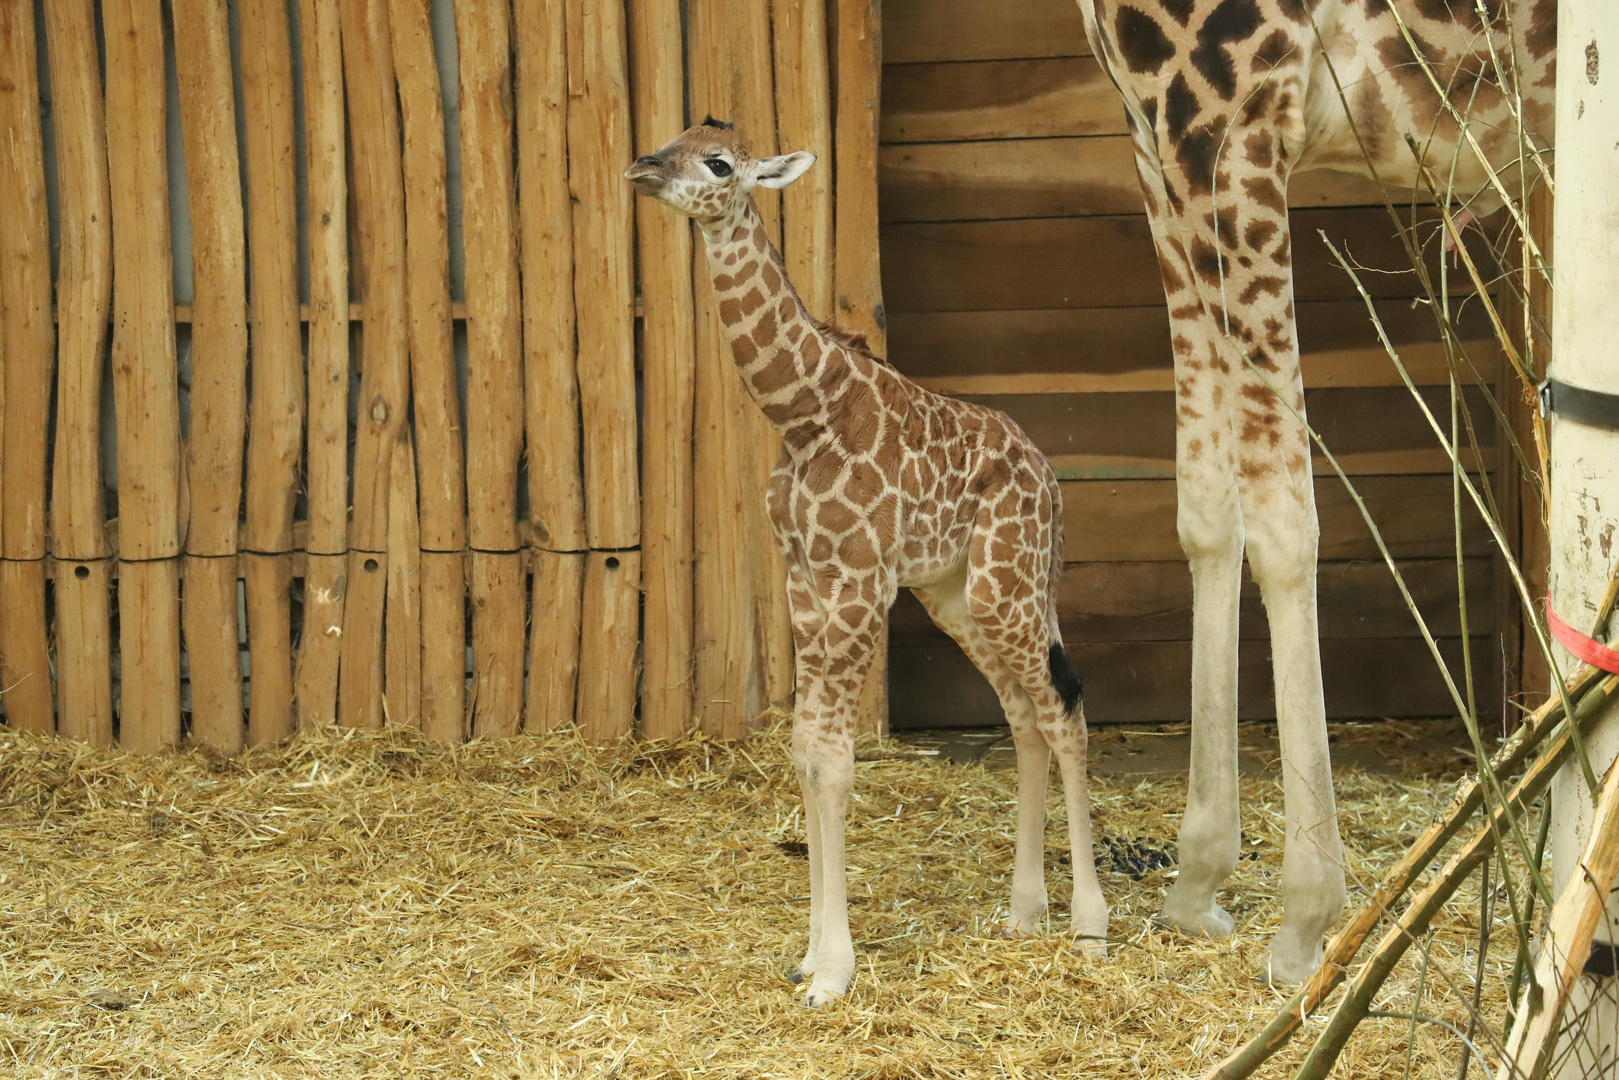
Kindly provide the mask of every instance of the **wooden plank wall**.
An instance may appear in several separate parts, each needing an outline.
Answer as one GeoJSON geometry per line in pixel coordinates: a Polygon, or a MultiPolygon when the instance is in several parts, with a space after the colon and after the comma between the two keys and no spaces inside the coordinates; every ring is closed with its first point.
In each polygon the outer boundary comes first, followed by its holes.
{"type": "MultiPolygon", "coordinates": [[[[1059,604],[1064,637],[1085,677],[1091,722],[1185,719],[1189,700],[1190,580],[1175,533],[1173,399],[1167,314],[1117,94],[1091,55],[1071,0],[885,0],[879,195],[890,359],[927,386],[1001,408],[1017,419],[1051,458],[1063,483],[1068,563],[1059,604]]],[[[1360,301],[1317,237],[1320,229],[1369,267],[1407,272],[1364,275],[1384,324],[1430,403],[1448,411],[1448,373],[1434,318],[1410,300],[1420,289],[1374,188],[1351,177],[1316,172],[1294,181],[1295,274],[1309,416],[1357,484],[1450,657],[1460,656],[1450,467],[1377,341],[1360,301]]],[[[1333,718],[1451,714],[1450,700],[1362,521],[1339,482],[1317,461],[1317,495],[1322,522],[1320,597],[1327,707],[1333,718]]],[[[907,595],[893,615],[891,713],[896,727],[996,723],[1000,712],[988,687],[907,595]]],[[[1484,701],[1500,701],[1496,566],[1484,524],[1467,510],[1462,527],[1469,611],[1484,701]]],[[[1249,719],[1272,716],[1267,630],[1257,591],[1249,580],[1243,593],[1240,712],[1249,719]]],[[[1486,462],[1494,466],[1493,424],[1473,393],[1486,462]]],[[[1474,304],[1461,318],[1469,339],[1490,336],[1474,304]]],[[[1483,345],[1468,351],[1498,367],[1498,352],[1483,345]]]]}
{"type": "Polygon", "coordinates": [[[791,697],[791,646],[779,565],[762,512],[777,441],[740,389],[708,308],[708,273],[686,223],[633,196],[622,170],[708,111],[735,120],[761,154],[788,140],[823,157],[812,179],[765,208],[806,298],[830,315],[835,287],[880,340],[875,163],[879,76],[875,8],[830,0],[298,0],[239,0],[232,18],[220,0],[158,0],[28,0],[0,4],[0,562],[0,712],[7,725],[154,752],[191,741],[226,753],[318,724],[408,725],[443,743],[576,726],[587,740],[741,734],[791,697]],[[41,120],[54,101],[54,144],[41,120]]]}

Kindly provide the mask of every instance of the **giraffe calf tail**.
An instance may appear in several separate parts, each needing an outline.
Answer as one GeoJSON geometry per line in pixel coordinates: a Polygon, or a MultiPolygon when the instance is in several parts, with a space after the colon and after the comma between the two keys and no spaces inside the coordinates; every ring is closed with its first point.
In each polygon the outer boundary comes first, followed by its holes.
{"type": "Polygon", "coordinates": [[[1083,681],[1061,643],[1053,641],[1049,650],[1049,669],[1053,685],[1063,703],[1065,715],[1072,715],[1080,703],[1083,691],[1083,681]]]}

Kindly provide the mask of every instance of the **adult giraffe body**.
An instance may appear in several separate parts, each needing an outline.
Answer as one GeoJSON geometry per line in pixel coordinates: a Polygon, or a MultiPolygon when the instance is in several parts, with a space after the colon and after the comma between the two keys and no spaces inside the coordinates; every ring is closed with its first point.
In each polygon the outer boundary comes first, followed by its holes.
{"type": "Polygon", "coordinates": [[[1307,436],[1293,414],[1304,409],[1294,314],[1286,191],[1293,172],[1320,167],[1375,174],[1395,190],[1423,189],[1407,135],[1423,147],[1426,163],[1460,195],[1484,192],[1475,214],[1499,206],[1478,153],[1499,169],[1520,157],[1520,128],[1497,74],[1516,69],[1525,131],[1543,148],[1551,131],[1556,0],[1483,0],[1484,21],[1477,0],[1077,0],[1091,47],[1123,95],[1170,312],[1177,395],[1178,530],[1193,576],[1192,752],[1189,798],[1180,836],[1181,871],[1162,909],[1161,921],[1195,934],[1225,935],[1234,925],[1214,895],[1235,867],[1240,843],[1236,768],[1237,612],[1244,548],[1270,619],[1287,822],[1282,881],[1285,916],[1271,947],[1268,975],[1279,982],[1300,981],[1320,962],[1322,937],[1342,912],[1344,881],[1325,726],[1315,591],[1318,530],[1307,436]],[[1465,114],[1477,151],[1467,141],[1456,115],[1465,114]]]}

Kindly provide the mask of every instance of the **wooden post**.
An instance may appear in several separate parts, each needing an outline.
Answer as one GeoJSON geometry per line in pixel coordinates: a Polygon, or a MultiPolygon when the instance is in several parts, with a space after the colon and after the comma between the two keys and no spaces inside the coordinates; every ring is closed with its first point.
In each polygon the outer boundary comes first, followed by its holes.
{"type": "Polygon", "coordinates": [[[506,737],[519,733],[523,714],[523,639],[526,611],[521,553],[471,552],[472,579],[471,589],[473,654],[472,733],[474,737],[506,737]]]}
{"type": "Polygon", "coordinates": [[[121,747],[133,753],[154,753],[175,748],[180,738],[179,710],[180,682],[179,565],[176,558],[121,562],[118,591],[120,619],[121,687],[119,706],[121,747]]]}
{"type": "Polygon", "coordinates": [[[0,676],[6,688],[5,705],[10,724],[16,729],[49,732],[55,729],[54,701],[47,642],[43,562],[46,551],[46,464],[55,337],[52,317],[49,238],[32,4],[14,3],[0,6],[0,207],[0,305],[5,311],[0,347],[4,354],[4,427],[0,442],[5,478],[0,490],[0,518],[5,519],[0,554],[7,561],[0,582],[0,676]]]}
{"type": "Polygon", "coordinates": [[[114,332],[112,345],[117,434],[121,569],[119,591],[121,671],[120,736],[124,746],[143,753],[176,743],[180,729],[178,567],[173,560],[180,550],[180,450],[166,159],[163,21],[159,0],[106,0],[102,7],[107,96],[120,104],[106,115],[109,174],[120,178],[112,188],[114,332]]]}
{"type": "Polygon", "coordinates": [[[242,0],[239,7],[250,236],[253,349],[244,545],[253,552],[282,554],[281,560],[247,559],[244,567],[250,575],[247,585],[250,665],[250,736],[275,741],[293,730],[290,610],[290,566],[284,555],[292,547],[292,516],[297,490],[304,410],[304,382],[299,320],[292,63],[286,5],[278,0],[242,0]]]}
{"type": "Polygon", "coordinates": [[[386,596],[387,572],[385,553],[351,549],[344,579],[339,696],[339,720],[346,726],[379,729],[385,721],[383,698],[384,663],[382,627],[386,596]]]}
{"type": "Polygon", "coordinates": [[[448,745],[459,744],[468,736],[466,718],[466,556],[460,552],[423,552],[420,567],[422,628],[425,640],[422,655],[422,727],[426,739],[448,745]],[[435,634],[449,638],[448,642],[434,643],[429,636],[435,634]]]}
{"type": "MultiPolygon", "coordinates": [[[[1552,297],[1552,380],[1595,393],[1619,394],[1619,369],[1612,363],[1612,343],[1619,334],[1619,311],[1611,301],[1619,286],[1619,189],[1612,183],[1619,161],[1612,134],[1619,125],[1619,86],[1613,78],[1599,79],[1594,66],[1597,55],[1619,56],[1619,29],[1602,0],[1563,0],[1557,7],[1557,35],[1587,64],[1567,64],[1556,88],[1557,192],[1553,214],[1557,272],[1552,297]]],[[[1550,915],[1551,940],[1526,984],[1509,1047],[1527,1039],[1524,1049],[1533,1059],[1514,1062],[1529,1076],[1549,1075],[1571,1078],[1602,1074],[1613,1062],[1619,1009],[1601,975],[1583,973],[1589,950],[1569,956],[1582,937],[1605,943],[1619,942],[1619,903],[1613,899],[1615,788],[1609,783],[1597,809],[1581,769],[1570,763],[1552,781],[1550,839],[1553,888],[1567,890],[1550,915]],[[1566,1000],[1562,1024],[1552,1024],[1547,1011],[1566,1000]],[[1573,962],[1548,986],[1543,981],[1567,959],[1573,962]],[[1586,898],[1592,902],[1589,921],[1579,915],[1586,898]],[[1578,975],[1570,988],[1563,978],[1578,975]]],[[[1619,432],[1558,414],[1554,412],[1548,417],[1550,566],[1548,608],[1577,631],[1609,643],[1615,638],[1614,618],[1598,619],[1612,601],[1605,595],[1616,557],[1606,540],[1619,528],[1619,432]]],[[[1613,768],[1619,746],[1619,705],[1611,701],[1598,715],[1584,742],[1596,775],[1613,768]]],[[[1565,673],[1575,664],[1568,648],[1556,648],[1558,664],[1565,673]]]]}
{"type": "Polygon", "coordinates": [[[110,560],[100,559],[75,562],[58,562],[55,589],[57,623],[59,734],[101,746],[112,746],[114,706],[111,687],[110,592],[110,560]]]}
{"type": "Polygon", "coordinates": [[[348,489],[349,291],[345,110],[339,0],[306,0],[299,6],[306,145],[310,296],[308,331],[307,489],[309,524],[303,629],[298,655],[296,685],[298,722],[301,727],[334,722],[336,714],[341,634],[345,588],[344,554],[347,548],[348,489]]]}
{"type": "Polygon", "coordinates": [[[571,575],[560,568],[575,566],[578,553],[587,546],[581,471],[580,401],[575,362],[573,214],[568,172],[568,84],[566,0],[515,0],[516,100],[522,272],[523,346],[534,578],[526,725],[531,732],[572,721],[578,658],[582,569],[571,575]],[[572,586],[551,587],[557,581],[572,581],[572,586]]]}
{"type": "Polygon", "coordinates": [[[229,26],[225,9],[206,0],[175,0],[173,20],[179,96],[192,226],[193,279],[191,408],[187,460],[190,498],[184,576],[183,626],[189,664],[192,734],[195,741],[225,753],[239,751],[244,738],[237,582],[238,519],[242,496],[243,441],[246,427],[248,348],[244,223],[229,26]]]}
{"type": "Polygon", "coordinates": [[[579,670],[585,554],[536,549],[533,553],[533,611],[531,622],[529,686],[524,725],[527,733],[540,733],[568,726],[574,722],[579,670]]]}
{"type": "Polygon", "coordinates": [[[290,735],[294,726],[294,687],[290,643],[287,637],[290,618],[291,562],[287,554],[264,555],[246,553],[242,559],[248,630],[250,675],[247,737],[254,744],[278,741],[290,735]],[[269,639],[256,644],[255,638],[269,639]]]}
{"type": "Polygon", "coordinates": [[[396,495],[390,514],[410,514],[410,522],[389,521],[388,711],[393,720],[440,731],[447,723],[459,730],[463,705],[465,615],[461,589],[423,604],[423,550],[460,554],[466,542],[461,422],[450,308],[445,139],[440,77],[434,54],[429,5],[425,0],[393,0],[391,7],[394,57],[403,125],[403,162],[410,346],[415,440],[412,454],[416,470],[406,499],[404,469],[392,469],[396,495]],[[447,676],[448,684],[435,689],[430,680],[447,676]],[[429,707],[445,715],[427,715],[429,707]]]}
{"type": "MultiPolygon", "coordinates": [[[[876,355],[886,355],[886,320],[881,295],[877,190],[877,159],[879,104],[881,81],[881,0],[834,0],[837,11],[836,46],[836,108],[835,249],[834,288],[836,320],[865,335],[876,355]]],[[[858,728],[863,732],[886,732],[887,720],[887,624],[880,637],[878,657],[862,694],[858,728]]]]}
{"type": "MultiPolygon", "coordinates": [[[[692,718],[692,455],[694,375],[694,330],[691,227],[648,198],[635,201],[642,305],[643,427],[642,468],[642,570],[644,577],[643,689],[641,701],[641,734],[650,739],[676,739],[689,730],[692,718]]],[[[635,150],[647,153],[684,129],[684,71],[679,0],[630,0],[631,50],[635,93],[635,150]]]]}
{"type": "MultiPolygon", "coordinates": [[[[419,728],[423,726],[423,633],[421,591],[421,542],[418,530],[416,461],[408,428],[390,460],[391,501],[390,505],[386,597],[385,674],[386,714],[390,723],[419,728]]],[[[461,626],[457,628],[454,644],[459,652],[461,626]]]]}
{"type": "MultiPolygon", "coordinates": [[[[742,736],[749,721],[767,705],[762,652],[755,632],[759,601],[749,545],[767,540],[749,534],[747,503],[752,495],[763,501],[764,488],[749,486],[752,474],[747,461],[756,445],[755,429],[743,419],[742,407],[753,408],[738,380],[718,322],[706,253],[698,243],[694,256],[696,311],[693,516],[694,522],[694,706],[698,727],[707,734],[730,740],[742,736]]],[[[717,0],[702,0],[689,6],[689,113],[694,117],[709,115],[741,124],[727,79],[732,65],[739,65],[743,80],[757,92],[757,68],[738,55],[729,26],[732,10],[717,0]]],[[[773,129],[757,133],[743,126],[744,135],[760,154],[773,147],[773,129]]],[[[743,43],[750,41],[746,25],[737,28],[743,43]]]]}
{"type": "Polygon", "coordinates": [[[300,729],[336,721],[347,580],[347,556],[309,553],[306,560],[303,621],[295,680],[298,720],[300,729]]]}
{"type": "Polygon", "coordinates": [[[592,551],[586,556],[584,609],[601,617],[603,624],[582,636],[581,669],[594,675],[580,682],[577,712],[581,737],[588,743],[602,746],[632,736],[637,683],[635,659],[639,628],[638,581],[641,555],[636,551],[615,552],[592,551]]]}
{"type": "MultiPolygon", "coordinates": [[[[516,517],[517,478],[523,443],[523,383],[514,188],[509,3],[490,1],[455,7],[460,79],[460,124],[468,314],[468,534],[473,553],[474,734],[517,734],[522,720],[525,593],[516,517]]],[[[629,398],[633,410],[633,371],[629,398]]]]}
{"type": "MultiPolygon", "coordinates": [[[[633,308],[633,191],[621,173],[632,158],[624,7],[619,0],[591,8],[587,17],[583,0],[569,0],[567,31],[569,39],[569,181],[574,200],[574,297],[583,434],[583,462],[587,538],[591,549],[627,552],[640,544],[633,308]]],[[[610,639],[591,640],[614,632],[614,613],[639,602],[638,581],[622,574],[604,580],[601,592],[585,591],[581,623],[581,655],[611,650],[610,639]]],[[[592,681],[626,677],[627,673],[594,669],[581,663],[580,703],[590,699],[592,681]]]]}
{"type": "MultiPolygon", "coordinates": [[[[826,7],[826,0],[792,0],[773,7],[777,118],[780,149],[784,152],[807,150],[817,155],[818,163],[804,176],[783,192],[783,253],[788,275],[811,313],[820,318],[833,318],[833,193],[834,165],[826,7]]],[[[792,699],[793,676],[790,629],[784,642],[774,638],[767,662],[772,688],[785,680],[785,692],[771,691],[771,698],[778,703],[792,699]]]]}
{"type": "Polygon", "coordinates": [[[101,388],[111,303],[111,230],[102,89],[92,0],[50,0],[45,9],[52,85],[61,230],[57,292],[59,377],[51,517],[58,570],[55,582],[60,733],[104,746],[112,744],[113,727],[108,553],[103,530],[101,454],[101,388]]]}
{"type": "Polygon", "coordinates": [[[382,627],[391,459],[409,403],[408,335],[406,313],[404,195],[391,33],[385,0],[342,0],[344,60],[365,317],[361,343],[361,384],[353,482],[351,552],[346,594],[339,715],[344,723],[373,727],[382,721],[382,627]]]}

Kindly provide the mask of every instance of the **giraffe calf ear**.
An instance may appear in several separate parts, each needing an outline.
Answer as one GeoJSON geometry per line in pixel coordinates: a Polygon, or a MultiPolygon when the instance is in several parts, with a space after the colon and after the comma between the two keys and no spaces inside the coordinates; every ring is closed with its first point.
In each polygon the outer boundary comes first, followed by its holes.
{"type": "Polygon", "coordinates": [[[777,189],[786,187],[806,172],[817,160],[816,155],[805,150],[788,154],[760,159],[755,163],[754,178],[759,185],[777,189]]]}

